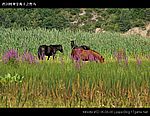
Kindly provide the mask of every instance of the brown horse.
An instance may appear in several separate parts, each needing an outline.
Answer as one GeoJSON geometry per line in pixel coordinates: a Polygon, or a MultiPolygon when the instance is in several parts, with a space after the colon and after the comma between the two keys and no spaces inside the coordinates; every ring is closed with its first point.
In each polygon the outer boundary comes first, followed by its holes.
{"type": "Polygon", "coordinates": [[[94,61],[102,63],[104,62],[104,60],[103,56],[102,56],[97,52],[93,50],[89,49],[91,50],[85,50],[82,48],[74,48],[76,49],[72,49],[71,56],[73,60],[78,61],[80,60],[85,61],[94,61]]]}

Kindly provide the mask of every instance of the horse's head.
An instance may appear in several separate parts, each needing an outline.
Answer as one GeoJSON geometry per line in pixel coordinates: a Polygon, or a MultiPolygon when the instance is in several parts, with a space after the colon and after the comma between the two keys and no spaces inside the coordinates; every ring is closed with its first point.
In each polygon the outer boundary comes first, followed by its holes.
{"type": "Polygon", "coordinates": [[[75,43],[73,39],[71,42],[71,49],[72,49],[76,47],[78,47],[75,43]]]}
{"type": "Polygon", "coordinates": [[[75,47],[74,46],[74,40],[72,40],[71,43],[71,48],[75,47]]]}
{"type": "Polygon", "coordinates": [[[57,50],[59,50],[62,54],[64,51],[62,45],[58,45],[56,49],[57,50]]]}
{"type": "Polygon", "coordinates": [[[104,61],[104,60],[103,56],[100,56],[100,60],[99,60],[102,64],[104,61]]]}

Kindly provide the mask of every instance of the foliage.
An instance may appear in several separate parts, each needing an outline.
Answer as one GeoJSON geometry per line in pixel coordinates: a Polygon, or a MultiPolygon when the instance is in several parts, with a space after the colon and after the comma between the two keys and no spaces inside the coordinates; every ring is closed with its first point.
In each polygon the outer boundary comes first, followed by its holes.
{"type": "Polygon", "coordinates": [[[7,73],[4,77],[0,76],[0,84],[4,85],[14,83],[14,82],[16,83],[20,82],[18,83],[22,83],[24,76],[19,76],[21,75],[16,74],[13,76],[9,73],[7,73]]]}
{"type": "Polygon", "coordinates": [[[7,28],[18,28],[22,27],[25,28],[30,27],[35,28],[39,27],[51,29],[54,28],[59,29],[66,28],[68,24],[68,19],[63,15],[61,15],[61,9],[18,9],[12,8],[14,9],[0,9],[0,14],[2,14],[1,17],[2,19],[0,23],[0,26],[7,28]]]}
{"type": "Polygon", "coordinates": [[[20,8],[22,9],[10,8],[12,9],[7,8],[9,9],[0,9],[0,15],[1,13],[0,20],[0,26],[6,28],[25,28],[23,29],[30,28],[36,28],[40,27],[41,28],[52,29],[54,28],[58,30],[69,28],[69,29],[74,30],[81,29],[85,31],[93,31],[98,27],[105,29],[103,30],[111,31],[124,32],[134,27],[142,27],[149,22],[150,16],[150,9],[148,8],[100,8],[70,8],[60,8],[46,9],[40,8],[36,9],[26,9],[20,8]],[[84,10],[85,14],[81,15],[84,10]],[[72,22],[77,22],[75,23],[72,22]]]}

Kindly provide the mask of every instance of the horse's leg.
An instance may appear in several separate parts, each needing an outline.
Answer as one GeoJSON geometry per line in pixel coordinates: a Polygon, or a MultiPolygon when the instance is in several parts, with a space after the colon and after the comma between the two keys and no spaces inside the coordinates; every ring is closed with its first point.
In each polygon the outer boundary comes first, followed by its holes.
{"type": "Polygon", "coordinates": [[[38,52],[38,59],[41,60],[42,58],[42,56],[40,52],[38,52]]]}
{"type": "Polygon", "coordinates": [[[39,57],[39,60],[43,60],[43,56],[41,54],[39,57]]]}
{"type": "Polygon", "coordinates": [[[50,54],[47,59],[48,61],[50,57],[50,54]]]}
{"type": "Polygon", "coordinates": [[[55,54],[53,54],[53,61],[55,57],[55,54]]]}
{"type": "Polygon", "coordinates": [[[56,49],[53,49],[52,56],[53,56],[53,60],[54,60],[56,52],[56,49]]]}
{"type": "Polygon", "coordinates": [[[39,61],[41,56],[40,56],[38,52],[38,57],[39,61]]]}

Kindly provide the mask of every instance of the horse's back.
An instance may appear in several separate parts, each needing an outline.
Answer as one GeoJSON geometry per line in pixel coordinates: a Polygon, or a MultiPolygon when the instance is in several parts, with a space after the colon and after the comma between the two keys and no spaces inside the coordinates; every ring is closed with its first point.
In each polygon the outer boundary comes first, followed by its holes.
{"type": "Polygon", "coordinates": [[[91,50],[86,50],[82,48],[75,48],[77,49],[72,49],[71,55],[75,61],[75,59],[79,59],[85,61],[100,61],[101,63],[105,61],[104,60],[103,56],[100,55],[97,51],[93,50],[89,49],[91,50]]]}

